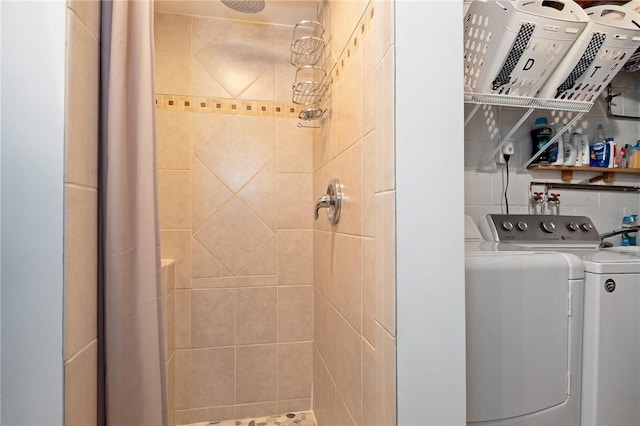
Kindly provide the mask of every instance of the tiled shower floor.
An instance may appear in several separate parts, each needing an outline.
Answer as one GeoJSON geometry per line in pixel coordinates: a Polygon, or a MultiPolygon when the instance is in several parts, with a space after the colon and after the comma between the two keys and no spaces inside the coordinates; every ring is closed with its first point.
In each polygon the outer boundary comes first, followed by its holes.
{"type": "Polygon", "coordinates": [[[311,411],[305,412],[290,412],[283,415],[279,415],[257,418],[250,418],[238,420],[229,420],[213,422],[207,422],[195,423],[187,426],[209,426],[213,425],[218,426],[316,426],[315,418],[311,411]]]}

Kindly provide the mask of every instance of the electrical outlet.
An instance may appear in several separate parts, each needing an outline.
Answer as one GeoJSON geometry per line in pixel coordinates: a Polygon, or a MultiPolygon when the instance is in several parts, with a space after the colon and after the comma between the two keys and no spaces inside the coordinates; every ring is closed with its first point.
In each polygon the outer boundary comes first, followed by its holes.
{"type": "Polygon", "coordinates": [[[512,156],[515,152],[515,150],[514,145],[512,141],[507,141],[502,147],[502,154],[504,155],[508,155],[512,156]]]}
{"type": "Polygon", "coordinates": [[[508,155],[513,156],[514,152],[515,154],[515,149],[513,141],[509,141],[504,143],[502,147],[500,152],[496,153],[496,163],[499,164],[504,164],[506,163],[504,158],[503,155],[508,155]]]}

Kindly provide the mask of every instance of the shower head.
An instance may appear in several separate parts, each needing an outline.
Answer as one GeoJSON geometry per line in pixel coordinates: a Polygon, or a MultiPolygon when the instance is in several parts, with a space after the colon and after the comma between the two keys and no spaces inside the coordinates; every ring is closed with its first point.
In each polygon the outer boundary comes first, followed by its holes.
{"type": "Polygon", "coordinates": [[[265,0],[221,0],[222,3],[228,7],[239,12],[246,13],[257,13],[263,10],[265,6],[265,0]]]}

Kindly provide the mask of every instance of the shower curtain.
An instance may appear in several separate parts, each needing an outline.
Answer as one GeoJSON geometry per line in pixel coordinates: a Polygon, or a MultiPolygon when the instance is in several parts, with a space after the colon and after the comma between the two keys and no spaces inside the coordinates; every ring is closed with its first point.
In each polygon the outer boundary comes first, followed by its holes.
{"type": "Polygon", "coordinates": [[[104,415],[100,423],[112,426],[159,426],[168,424],[164,394],[166,381],[161,323],[160,251],[157,209],[155,154],[155,117],[153,71],[153,0],[109,1],[102,2],[101,50],[101,157],[100,161],[101,235],[101,313],[103,373],[104,415]]]}

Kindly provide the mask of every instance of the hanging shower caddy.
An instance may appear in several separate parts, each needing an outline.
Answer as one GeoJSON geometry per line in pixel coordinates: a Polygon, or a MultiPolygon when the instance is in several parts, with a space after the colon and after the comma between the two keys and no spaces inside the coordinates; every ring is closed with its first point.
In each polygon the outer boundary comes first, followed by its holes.
{"type": "MultiPolygon", "coordinates": [[[[327,110],[320,107],[324,95],[327,89],[327,73],[324,66],[326,60],[325,55],[324,28],[320,22],[304,20],[298,23],[294,28],[293,39],[291,45],[291,56],[290,63],[297,67],[293,89],[292,102],[306,107],[300,112],[299,117],[302,121],[321,121],[327,110]]],[[[299,123],[299,127],[319,127],[315,125],[306,125],[299,123]]]]}
{"type": "Polygon", "coordinates": [[[323,38],[325,30],[323,26],[318,22],[314,21],[304,20],[295,25],[294,29],[293,38],[291,45],[291,57],[290,61],[293,66],[300,67],[306,65],[316,65],[322,58],[325,46],[325,43],[323,38]]]}

